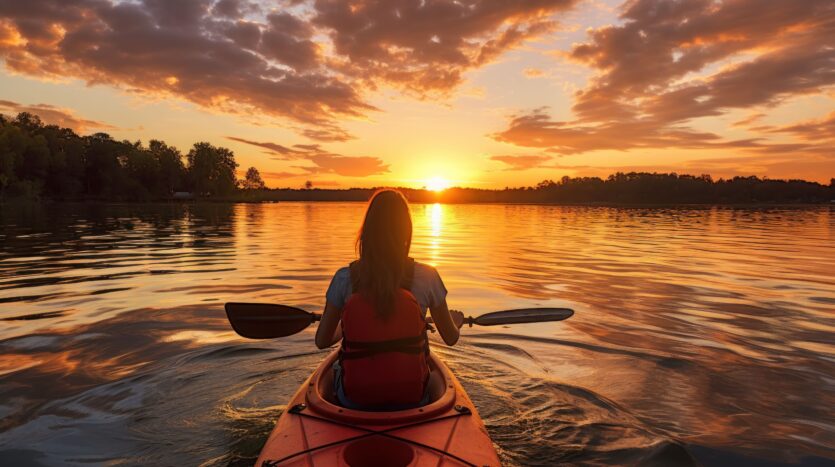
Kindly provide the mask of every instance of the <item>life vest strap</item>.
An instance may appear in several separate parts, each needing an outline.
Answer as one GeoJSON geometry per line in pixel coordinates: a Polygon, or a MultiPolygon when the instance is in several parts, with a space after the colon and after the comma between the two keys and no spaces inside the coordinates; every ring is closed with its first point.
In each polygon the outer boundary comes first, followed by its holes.
{"type": "Polygon", "coordinates": [[[425,334],[418,336],[382,341],[371,342],[353,341],[343,340],[341,354],[341,358],[346,359],[353,359],[364,358],[383,353],[395,352],[411,354],[418,354],[428,352],[428,340],[425,334]]]}
{"type": "Polygon", "coordinates": [[[414,346],[418,346],[422,347],[425,341],[425,335],[421,335],[417,336],[381,341],[363,341],[343,340],[343,344],[353,350],[391,350],[395,348],[414,346]]]}

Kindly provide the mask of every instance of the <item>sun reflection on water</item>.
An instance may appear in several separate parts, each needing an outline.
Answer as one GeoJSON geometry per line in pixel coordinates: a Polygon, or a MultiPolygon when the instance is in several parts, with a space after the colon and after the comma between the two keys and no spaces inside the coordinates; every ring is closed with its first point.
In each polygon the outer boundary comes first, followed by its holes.
{"type": "Polygon", "coordinates": [[[441,254],[441,237],[443,225],[443,205],[439,203],[436,203],[431,206],[429,213],[429,217],[431,230],[430,234],[432,238],[429,240],[431,263],[433,266],[437,266],[437,262],[441,254]]]}

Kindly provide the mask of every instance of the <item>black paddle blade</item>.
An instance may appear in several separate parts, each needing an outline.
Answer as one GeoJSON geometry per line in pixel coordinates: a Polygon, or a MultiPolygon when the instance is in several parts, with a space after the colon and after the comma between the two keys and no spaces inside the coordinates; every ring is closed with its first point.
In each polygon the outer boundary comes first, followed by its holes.
{"type": "Polygon", "coordinates": [[[244,337],[254,339],[263,339],[283,337],[295,334],[303,330],[316,320],[316,315],[297,308],[283,305],[248,303],[226,303],[225,308],[229,322],[237,334],[244,337]]]}
{"type": "Polygon", "coordinates": [[[566,308],[530,308],[528,309],[519,309],[500,311],[485,314],[473,319],[473,324],[484,326],[511,324],[532,323],[552,321],[560,321],[568,318],[575,314],[573,310],[566,308]]]}

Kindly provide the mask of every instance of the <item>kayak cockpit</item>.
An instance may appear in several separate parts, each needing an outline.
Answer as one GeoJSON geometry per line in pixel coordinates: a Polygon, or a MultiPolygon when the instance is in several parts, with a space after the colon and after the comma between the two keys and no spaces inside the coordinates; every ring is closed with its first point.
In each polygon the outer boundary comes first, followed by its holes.
{"type": "Polygon", "coordinates": [[[366,412],[344,408],[335,403],[332,365],[338,357],[338,351],[333,351],[292,398],[262,450],[256,465],[260,467],[309,467],[313,465],[325,465],[337,467],[356,467],[372,465],[384,465],[394,467],[415,467],[500,466],[500,461],[482,421],[461,385],[443,362],[433,354],[430,358],[431,380],[431,403],[414,409],[385,412],[366,412]]]}
{"type": "Polygon", "coordinates": [[[448,411],[455,403],[455,391],[452,383],[453,378],[448,369],[435,355],[430,353],[429,363],[430,369],[429,388],[429,403],[424,406],[406,410],[370,412],[348,409],[339,405],[334,394],[334,386],[332,365],[338,356],[334,351],[311,378],[306,395],[306,404],[314,411],[325,416],[355,423],[372,424],[383,424],[402,423],[417,419],[423,419],[433,414],[448,411]]]}

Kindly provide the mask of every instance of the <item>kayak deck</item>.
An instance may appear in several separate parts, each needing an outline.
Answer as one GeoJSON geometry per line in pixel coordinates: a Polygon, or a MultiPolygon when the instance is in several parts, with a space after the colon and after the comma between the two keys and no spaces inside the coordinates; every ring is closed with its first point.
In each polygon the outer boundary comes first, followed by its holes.
{"type": "Polygon", "coordinates": [[[338,358],[338,352],[332,352],[297,392],[280,418],[262,450],[256,465],[260,467],[283,466],[367,466],[371,465],[400,466],[500,466],[495,449],[477,412],[460,384],[443,362],[430,353],[430,403],[420,408],[385,412],[369,412],[347,409],[336,404],[333,395],[332,363],[338,358]]]}

